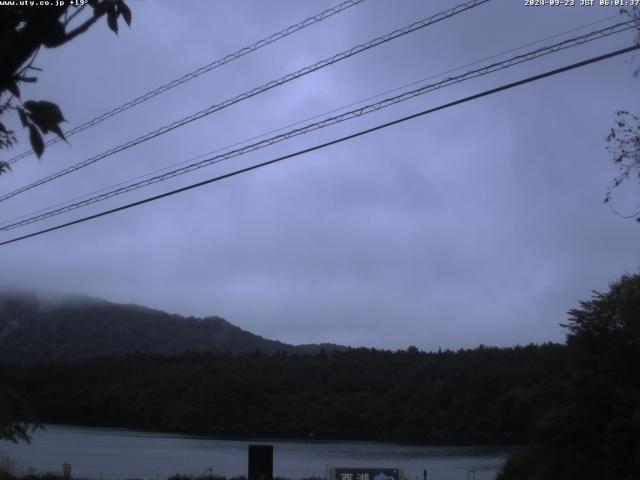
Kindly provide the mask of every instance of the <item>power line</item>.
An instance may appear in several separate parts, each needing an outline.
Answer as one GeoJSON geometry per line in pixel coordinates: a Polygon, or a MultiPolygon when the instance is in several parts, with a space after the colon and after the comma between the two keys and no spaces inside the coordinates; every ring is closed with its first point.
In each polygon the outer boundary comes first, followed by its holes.
{"type": "Polygon", "coordinates": [[[294,122],[233,143],[199,155],[135,177],[65,201],[0,222],[0,231],[5,225],[66,205],[124,185],[171,169],[225,150],[242,145],[247,143],[304,123],[363,103],[425,82],[466,68],[480,64],[543,42],[557,38],[573,32],[606,22],[615,18],[622,16],[622,12],[614,15],[569,29],[541,39],[521,45],[452,69],[432,75],[410,83],[363,98],[359,100],[294,122]]]}
{"type": "Polygon", "coordinates": [[[0,202],[90,165],[98,161],[180,127],[237,103],[284,84],[318,70],[395,39],[426,27],[488,2],[492,0],[472,0],[450,9],[391,32],[328,58],[255,88],[223,102],[212,106],[125,143],[38,180],[32,183],[0,196],[0,202]]]}
{"type": "Polygon", "coordinates": [[[432,91],[514,66],[562,50],[575,47],[591,41],[607,37],[634,28],[636,20],[630,20],[577,37],[531,51],[478,69],[472,70],[456,77],[451,77],[436,83],[424,85],[419,88],[328,118],[260,141],[231,151],[223,154],[214,156],[186,166],[149,178],[73,203],[57,208],[53,207],[45,212],[11,223],[6,222],[0,229],[6,231],[33,223],[74,210],[178,176],[217,163],[290,139],[296,136],[304,134],[374,112],[432,91]]]}
{"type": "Polygon", "coordinates": [[[601,61],[636,50],[640,49],[640,44],[625,48],[556,69],[552,70],[501,86],[407,116],[327,142],[267,161],[247,167],[180,188],[95,214],[5,241],[0,243],[1,246],[13,243],[74,225],[151,202],[209,184],[263,167],[337,144],[413,119],[490,95],[532,82],[601,61]]]}
{"type": "MultiPolygon", "coordinates": [[[[212,62],[142,95],[74,128],[64,132],[65,137],[68,138],[152,98],[217,68],[295,33],[361,3],[366,0],[348,0],[301,21],[284,29],[212,62]]],[[[34,150],[28,150],[10,159],[5,163],[12,164],[33,154],[34,150]]],[[[58,137],[53,137],[46,142],[46,146],[50,146],[62,140],[58,137]]]]}
{"type": "Polygon", "coordinates": [[[9,230],[77,209],[128,192],[216,163],[287,140],[293,137],[385,108],[392,105],[447,86],[513,66],[564,49],[583,44],[587,42],[631,29],[634,19],[596,31],[546,47],[541,48],[464,74],[456,77],[449,78],[435,84],[427,85],[391,98],[350,111],[285,133],[199,162],[136,183],[59,208],[54,207],[45,213],[17,222],[1,226],[0,230],[9,230]]]}

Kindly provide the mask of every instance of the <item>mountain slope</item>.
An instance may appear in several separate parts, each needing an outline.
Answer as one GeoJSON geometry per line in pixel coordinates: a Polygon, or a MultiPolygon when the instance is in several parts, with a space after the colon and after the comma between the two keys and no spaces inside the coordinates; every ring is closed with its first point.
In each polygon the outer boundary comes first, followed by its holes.
{"type": "Polygon", "coordinates": [[[28,363],[50,361],[76,361],[94,357],[117,356],[135,352],[169,354],[191,351],[218,353],[251,353],[258,350],[262,353],[270,354],[284,351],[288,353],[313,353],[325,349],[342,348],[335,345],[306,345],[298,347],[269,339],[247,332],[219,317],[209,317],[202,319],[186,317],[135,305],[118,304],[88,297],[69,297],[52,300],[46,300],[32,294],[16,293],[0,293],[0,363],[28,363]]]}

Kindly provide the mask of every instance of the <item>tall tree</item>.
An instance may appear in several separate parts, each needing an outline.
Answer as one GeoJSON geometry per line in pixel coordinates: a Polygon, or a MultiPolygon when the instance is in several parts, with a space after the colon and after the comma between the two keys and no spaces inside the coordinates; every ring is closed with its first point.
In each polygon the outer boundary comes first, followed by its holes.
{"type": "Polygon", "coordinates": [[[500,480],[560,479],[564,480],[611,479],[630,480],[640,478],[640,376],[637,371],[640,360],[640,274],[624,276],[610,285],[609,292],[594,292],[591,299],[580,303],[579,307],[569,311],[568,323],[562,325],[568,329],[567,341],[570,357],[570,374],[554,405],[541,414],[533,430],[530,446],[507,461],[500,480]]]}

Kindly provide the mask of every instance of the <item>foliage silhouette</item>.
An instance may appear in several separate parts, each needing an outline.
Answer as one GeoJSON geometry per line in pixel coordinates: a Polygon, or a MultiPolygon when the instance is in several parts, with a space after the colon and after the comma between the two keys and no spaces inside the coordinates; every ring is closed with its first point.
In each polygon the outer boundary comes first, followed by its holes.
{"type": "Polygon", "coordinates": [[[531,445],[508,461],[500,478],[504,480],[552,479],[640,479],[640,376],[637,371],[640,364],[640,275],[628,275],[611,284],[608,293],[594,292],[591,300],[580,302],[580,307],[569,311],[569,321],[564,325],[568,330],[567,341],[569,358],[567,379],[560,391],[556,402],[544,412],[532,430],[531,445]]]}
{"type": "MultiPolygon", "coordinates": [[[[604,197],[604,203],[609,205],[616,214],[625,218],[634,218],[640,223],[640,208],[629,214],[620,214],[612,205],[613,196],[616,189],[629,179],[635,177],[640,181],[640,118],[624,110],[616,111],[616,119],[612,128],[606,138],[607,148],[612,155],[614,164],[620,172],[611,182],[604,197]]],[[[625,13],[640,23],[640,7],[636,6],[629,9],[622,9],[620,13],[625,13]]],[[[636,43],[640,44],[640,26],[636,35],[636,43]]],[[[640,77],[640,67],[634,71],[634,77],[640,77]]]]}
{"type": "MultiPolygon", "coordinates": [[[[0,119],[9,112],[16,112],[23,127],[28,129],[31,146],[39,158],[45,149],[43,135],[51,132],[64,139],[60,125],[65,119],[59,107],[54,103],[43,100],[32,100],[22,101],[20,87],[21,83],[33,83],[38,80],[34,73],[41,70],[32,64],[41,47],[54,48],[64,45],[86,31],[105,15],[109,26],[116,34],[118,29],[117,18],[122,17],[128,25],[131,21],[131,12],[123,0],[88,0],[84,6],[71,7],[69,2],[61,6],[40,6],[4,5],[0,17],[0,119]],[[77,23],[86,7],[92,11],[81,23],[77,23]],[[69,15],[69,9],[76,10],[69,15]]],[[[20,398],[0,384],[0,438],[29,441],[29,424],[14,420],[14,415],[24,416],[26,407],[21,403],[20,398]]],[[[8,149],[16,144],[16,134],[0,121],[0,149],[8,149]]],[[[0,175],[10,170],[9,163],[0,160],[0,175]]]]}
{"type": "MultiPolygon", "coordinates": [[[[60,124],[66,120],[57,104],[43,100],[38,101],[30,100],[22,102],[20,86],[23,83],[34,83],[38,80],[34,73],[41,70],[32,65],[40,49],[60,47],[85,32],[101,18],[105,16],[109,27],[116,35],[118,31],[118,18],[122,17],[129,26],[132,16],[129,8],[123,0],[89,0],[82,6],[71,6],[69,1],[60,6],[33,6],[7,5],[3,6],[0,18],[0,98],[5,97],[0,106],[0,119],[10,111],[17,112],[23,127],[28,129],[31,146],[38,157],[42,156],[45,147],[42,135],[52,132],[64,139],[60,124]],[[87,7],[91,11],[88,16],[82,15],[87,7]]],[[[0,120],[0,149],[10,149],[16,142],[15,132],[9,129],[0,120]]],[[[0,162],[0,174],[9,170],[10,166],[5,162],[0,162]]]]}

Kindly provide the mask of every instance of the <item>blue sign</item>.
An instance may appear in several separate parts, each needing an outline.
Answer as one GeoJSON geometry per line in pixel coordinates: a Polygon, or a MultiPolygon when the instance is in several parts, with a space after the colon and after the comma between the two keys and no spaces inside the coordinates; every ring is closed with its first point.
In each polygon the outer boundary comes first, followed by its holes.
{"type": "Polygon", "coordinates": [[[403,480],[401,474],[401,470],[390,468],[335,468],[335,480],[403,480]]]}

